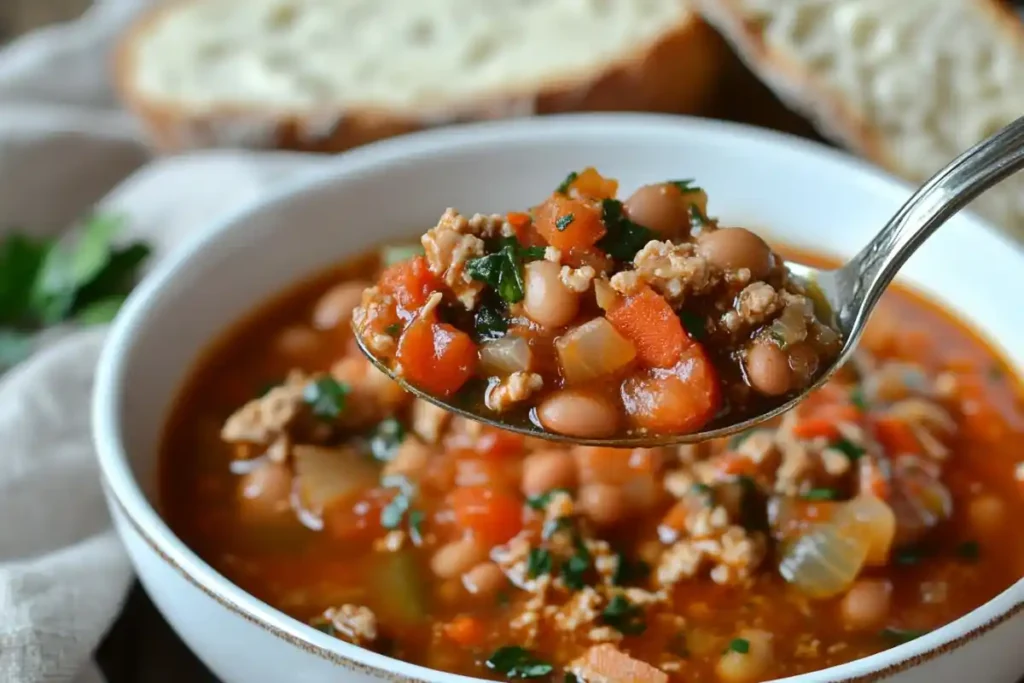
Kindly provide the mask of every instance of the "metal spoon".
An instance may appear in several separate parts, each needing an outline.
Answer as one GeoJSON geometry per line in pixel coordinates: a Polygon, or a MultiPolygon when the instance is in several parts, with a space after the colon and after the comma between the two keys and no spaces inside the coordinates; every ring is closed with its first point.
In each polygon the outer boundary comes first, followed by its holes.
{"type": "Polygon", "coordinates": [[[981,193],[1024,167],[1024,121],[1022,117],[961,155],[936,174],[917,190],[871,241],[841,269],[822,270],[787,261],[787,268],[794,277],[818,288],[831,307],[844,344],[834,363],[800,394],[764,414],[710,430],[678,435],[633,435],[603,439],[585,439],[549,432],[525,418],[515,419],[505,415],[477,412],[428,394],[406,382],[366,348],[357,333],[356,338],[362,351],[374,365],[400,383],[406,390],[453,413],[496,427],[553,441],[617,447],[644,447],[698,442],[742,432],[791,409],[810,392],[826,383],[839,367],[849,359],[864,329],[870,313],[901,266],[934,231],[981,193]]]}

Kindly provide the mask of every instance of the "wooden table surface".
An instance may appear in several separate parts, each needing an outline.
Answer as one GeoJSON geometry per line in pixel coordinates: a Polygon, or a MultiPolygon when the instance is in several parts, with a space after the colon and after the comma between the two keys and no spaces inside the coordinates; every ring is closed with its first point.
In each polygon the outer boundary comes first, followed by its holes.
{"type": "MultiPolygon", "coordinates": [[[[173,632],[156,610],[137,582],[131,590],[123,612],[106,636],[96,656],[110,683],[218,683],[216,679],[173,632]]],[[[785,131],[815,139],[820,139],[807,121],[787,110],[737,62],[722,87],[725,94],[718,117],[785,131]]],[[[90,4],[90,0],[0,0],[0,45],[23,32],[42,25],[75,17],[90,4]]]]}

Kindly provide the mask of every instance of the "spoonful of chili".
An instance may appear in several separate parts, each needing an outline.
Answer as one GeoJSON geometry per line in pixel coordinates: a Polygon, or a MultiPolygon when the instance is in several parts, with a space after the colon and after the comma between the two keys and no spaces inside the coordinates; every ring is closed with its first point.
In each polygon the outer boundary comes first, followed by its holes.
{"type": "Polygon", "coordinates": [[[985,190],[1024,167],[1024,117],[958,157],[919,188],[860,252],[839,269],[825,270],[783,260],[757,235],[741,227],[724,227],[708,215],[708,196],[693,180],[672,180],[643,186],[622,202],[616,198],[618,183],[590,168],[571,174],[542,202],[522,214],[464,216],[450,208],[421,239],[423,253],[388,266],[375,286],[367,290],[353,317],[355,339],[374,365],[416,395],[449,411],[496,427],[556,441],[622,447],[696,442],[741,432],[790,409],[825,382],[850,358],[874,306],[901,266],[938,227],[985,190]]]}

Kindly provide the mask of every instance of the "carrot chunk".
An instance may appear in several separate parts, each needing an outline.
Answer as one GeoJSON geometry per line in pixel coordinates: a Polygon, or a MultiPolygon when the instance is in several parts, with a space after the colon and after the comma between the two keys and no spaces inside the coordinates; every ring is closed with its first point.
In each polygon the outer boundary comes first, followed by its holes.
{"type": "Polygon", "coordinates": [[[560,250],[567,251],[573,248],[589,248],[602,238],[606,232],[598,207],[587,201],[572,199],[560,194],[554,194],[535,210],[534,227],[547,243],[560,250]]]}
{"type": "Polygon", "coordinates": [[[618,331],[633,342],[640,361],[649,367],[669,368],[673,366],[679,359],[683,351],[693,343],[685,331],[679,318],[665,299],[647,286],[637,293],[630,296],[606,313],[606,317],[618,331]]]}
{"type": "Polygon", "coordinates": [[[656,433],[677,434],[698,430],[714,417],[721,404],[721,394],[718,376],[710,360],[701,346],[695,343],[684,351],[678,363],[667,373],[661,372],[647,376],[632,377],[623,382],[621,392],[624,407],[636,425],[656,433]]]}
{"type": "Polygon", "coordinates": [[[409,260],[397,263],[386,269],[382,274],[380,280],[380,286],[383,292],[393,295],[400,306],[407,311],[414,311],[423,305],[431,293],[440,289],[441,285],[439,278],[430,271],[425,256],[418,256],[409,260]]]}
{"type": "Polygon", "coordinates": [[[841,434],[838,428],[839,422],[856,422],[860,419],[862,412],[855,406],[844,403],[832,403],[817,406],[798,422],[794,426],[792,431],[794,436],[804,439],[810,439],[821,436],[831,440],[839,438],[841,434]]]}
{"type": "Polygon", "coordinates": [[[444,625],[444,632],[447,637],[456,643],[464,647],[475,647],[481,645],[486,637],[486,627],[480,619],[467,615],[460,615],[444,625]]]}
{"type": "Polygon", "coordinates": [[[617,194],[618,184],[616,180],[603,177],[594,167],[587,167],[577,175],[575,179],[569,184],[569,190],[573,191],[579,195],[596,199],[614,198],[617,194]]]}
{"type": "Polygon", "coordinates": [[[522,503],[517,497],[497,491],[484,486],[469,486],[456,489],[449,496],[449,502],[455,514],[456,524],[463,529],[470,531],[478,538],[488,544],[500,544],[506,542],[522,530],[522,503]]]}
{"type": "Polygon", "coordinates": [[[875,437],[883,447],[888,455],[893,457],[905,454],[918,455],[922,453],[921,445],[908,424],[900,419],[883,416],[874,419],[873,430],[875,437]]]}
{"type": "Polygon", "coordinates": [[[436,396],[450,396],[460,389],[474,373],[478,357],[476,345],[468,335],[445,323],[440,323],[430,316],[412,321],[400,337],[396,356],[405,379],[415,386],[436,396]]]}

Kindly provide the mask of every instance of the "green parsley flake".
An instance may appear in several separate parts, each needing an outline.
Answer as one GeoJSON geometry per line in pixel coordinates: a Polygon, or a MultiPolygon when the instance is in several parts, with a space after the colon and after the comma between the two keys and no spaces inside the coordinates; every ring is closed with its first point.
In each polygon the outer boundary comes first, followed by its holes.
{"type": "Polygon", "coordinates": [[[643,633],[646,629],[646,623],[642,607],[632,604],[624,595],[616,594],[608,603],[602,612],[601,619],[603,623],[617,630],[625,635],[637,635],[643,633]]]}
{"type": "Polygon", "coordinates": [[[977,562],[980,558],[980,544],[976,541],[966,541],[961,543],[957,546],[955,551],[957,556],[970,562],[977,562]]]}
{"type": "Polygon", "coordinates": [[[310,406],[314,416],[327,421],[338,419],[345,407],[345,399],[350,390],[347,384],[342,383],[329,376],[323,376],[306,385],[303,392],[303,401],[310,406]]]}
{"type": "Polygon", "coordinates": [[[741,654],[749,654],[750,645],[749,640],[742,638],[735,638],[730,641],[726,649],[726,652],[732,651],[741,654]]]}
{"type": "Polygon", "coordinates": [[[642,248],[655,237],[655,233],[650,230],[631,221],[625,216],[622,203],[614,199],[605,199],[601,201],[602,209],[602,217],[607,233],[596,245],[617,260],[625,262],[631,261],[642,248]]]}
{"type": "Polygon", "coordinates": [[[802,495],[802,498],[809,501],[830,501],[838,499],[839,495],[837,491],[831,488],[822,487],[820,488],[813,488],[809,490],[802,495]]]}
{"type": "Polygon", "coordinates": [[[563,231],[569,227],[574,221],[575,217],[573,213],[569,213],[564,215],[557,218],[555,222],[556,227],[559,231],[563,231]]]}
{"type": "Polygon", "coordinates": [[[517,646],[506,646],[500,648],[493,653],[485,663],[488,668],[513,679],[527,679],[544,677],[552,673],[554,667],[538,658],[527,649],[517,646]]]}
{"type": "Polygon", "coordinates": [[[376,427],[369,443],[370,448],[374,458],[382,462],[389,462],[393,460],[406,434],[403,425],[396,419],[392,417],[381,421],[376,427]]]}
{"type": "Polygon", "coordinates": [[[556,187],[556,193],[564,195],[568,194],[570,187],[580,175],[576,172],[570,172],[560,184],[556,187]]]}
{"type": "Polygon", "coordinates": [[[551,501],[552,497],[559,493],[568,493],[568,490],[561,488],[555,488],[534,496],[529,496],[526,501],[528,506],[532,509],[539,511],[543,511],[551,501]]]}
{"type": "Polygon", "coordinates": [[[553,566],[553,560],[549,551],[541,548],[534,548],[529,551],[527,562],[527,576],[530,578],[536,578],[540,576],[550,574],[553,566]]]}
{"type": "Polygon", "coordinates": [[[853,443],[847,439],[843,438],[833,443],[832,448],[841,451],[850,461],[856,461],[865,454],[865,449],[853,443]]]}

